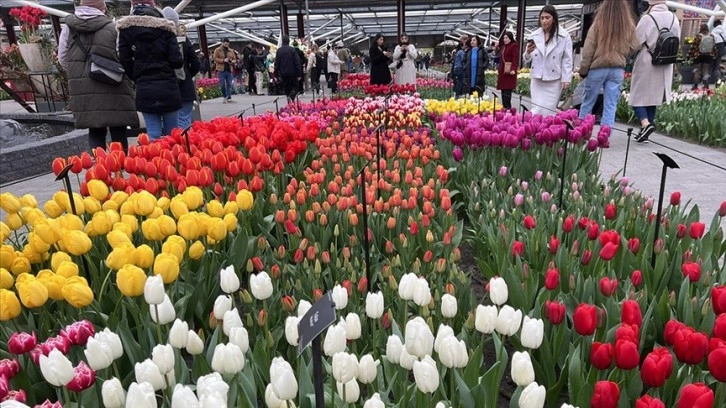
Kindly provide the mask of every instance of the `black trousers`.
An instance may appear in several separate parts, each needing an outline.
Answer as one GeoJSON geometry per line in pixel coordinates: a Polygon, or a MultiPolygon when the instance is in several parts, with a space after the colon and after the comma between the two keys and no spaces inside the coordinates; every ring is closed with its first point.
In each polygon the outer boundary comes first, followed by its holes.
{"type": "Polygon", "coordinates": [[[329,73],[329,81],[330,85],[331,93],[337,93],[337,85],[339,74],[337,73],[329,73]]]}
{"type": "Polygon", "coordinates": [[[311,85],[314,92],[318,92],[320,89],[320,77],[321,73],[319,69],[315,68],[312,68],[311,71],[310,77],[311,81],[311,85]]]}
{"type": "Polygon", "coordinates": [[[254,71],[249,71],[248,69],[247,74],[248,82],[247,91],[251,94],[257,94],[258,92],[257,88],[256,87],[255,75],[254,71]]]}
{"type": "Polygon", "coordinates": [[[281,80],[285,95],[289,98],[294,100],[296,98],[299,81],[298,81],[297,77],[291,76],[282,76],[281,80]]]}
{"type": "Polygon", "coordinates": [[[512,90],[501,90],[502,104],[504,108],[505,109],[509,109],[511,108],[512,90]]]}
{"type": "Polygon", "coordinates": [[[93,150],[98,147],[106,149],[106,136],[108,131],[110,130],[112,142],[118,142],[122,145],[124,152],[128,152],[128,142],[126,132],[126,126],[120,127],[98,128],[89,128],[89,145],[92,151],[93,150]]]}

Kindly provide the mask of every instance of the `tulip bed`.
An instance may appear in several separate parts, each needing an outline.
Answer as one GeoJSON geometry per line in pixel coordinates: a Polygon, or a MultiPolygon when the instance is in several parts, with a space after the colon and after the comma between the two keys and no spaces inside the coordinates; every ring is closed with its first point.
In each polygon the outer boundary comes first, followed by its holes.
{"type": "Polygon", "coordinates": [[[339,81],[339,97],[344,99],[349,97],[364,98],[368,96],[378,96],[390,94],[416,94],[424,99],[446,100],[452,96],[452,84],[445,80],[417,77],[415,86],[411,85],[370,85],[370,74],[349,74],[343,80],[339,81]]]}
{"type": "Polygon", "coordinates": [[[36,406],[133,407],[314,406],[312,356],[309,347],[298,357],[298,324],[313,303],[331,291],[338,319],[322,335],[325,407],[535,407],[569,405],[584,407],[652,406],[711,407],[726,404],[726,269],[723,264],[726,248],[720,221],[726,214],[726,201],[707,227],[696,208],[686,208],[674,192],[661,220],[655,220],[652,198],[643,197],[624,180],[598,180],[599,150],[608,146],[609,128],[594,129],[594,117],[578,120],[573,110],[547,118],[513,112],[484,109],[464,100],[439,104],[409,95],[325,101],[286,108],[280,114],[194,123],[186,138],[179,131],[152,143],[143,134],[126,155],[118,146],[52,162],[56,173],[69,163],[78,181],[78,193],[59,192],[42,206],[31,196],[0,195],[0,206],[8,215],[0,226],[3,244],[0,250],[0,397],[36,406]],[[654,244],[653,226],[659,221],[663,230],[654,244]]]}

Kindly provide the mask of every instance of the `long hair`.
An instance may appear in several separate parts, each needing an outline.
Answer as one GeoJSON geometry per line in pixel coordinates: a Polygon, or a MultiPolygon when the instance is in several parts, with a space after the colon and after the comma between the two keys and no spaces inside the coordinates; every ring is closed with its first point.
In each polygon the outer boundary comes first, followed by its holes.
{"type": "Polygon", "coordinates": [[[623,7],[621,0],[605,0],[598,9],[591,29],[598,33],[596,41],[596,48],[598,52],[604,55],[613,54],[627,54],[630,50],[631,45],[635,34],[635,21],[633,15],[628,7],[623,7]]]}
{"type": "MultiPolygon", "coordinates": [[[[551,5],[545,5],[541,11],[540,10],[539,17],[544,13],[550,14],[553,18],[552,26],[548,43],[554,38],[558,36],[559,26],[559,19],[557,11],[555,7],[551,5]]],[[[539,20],[538,23],[539,25],[539,20]]]]}
{"type": "Polygon", "coordinates": [[[511,44],[516,43],[513,33],[509,31],[505,31],[502,35],[499,42],[500,42],[500,48],[502,48],[504,44],[503,41],[504,37],[506,37],[510,39],[510,42],[511,44]]]}

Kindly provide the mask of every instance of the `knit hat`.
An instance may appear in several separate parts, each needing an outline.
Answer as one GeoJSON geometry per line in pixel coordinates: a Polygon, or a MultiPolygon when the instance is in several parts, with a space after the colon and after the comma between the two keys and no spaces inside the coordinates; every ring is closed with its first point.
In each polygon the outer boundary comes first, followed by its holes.
{"type": "Polygon", "coordinates": [[[172,8],[167,6],[162,11],[164,18],[175,23],[175,25],[179,25],[179,16],[177,12],[172,8]]]}
{"type": "Polygon", "coordinates": [[[81,6],[83,6],[95,8],[105,13],[107,8],[104,0],[81,0],[80,5],[81,6]]]}
{"type": "Polygon", "coordinates": [[[144,5],[154,7],[155,5],[154,0],[131,0],[131,6],[134,7],[140,5],[144,5]]]}

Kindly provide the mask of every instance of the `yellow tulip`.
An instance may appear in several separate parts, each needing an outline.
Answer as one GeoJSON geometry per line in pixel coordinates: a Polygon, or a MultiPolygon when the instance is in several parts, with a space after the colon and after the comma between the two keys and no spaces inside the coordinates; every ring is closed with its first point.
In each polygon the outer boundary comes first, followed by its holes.
{"type": "Polygon", "coordinates": [[[150,241],[158,241],[163,240],[164,236],[159,225],[158,220],[154,219],[148,219],[143,221],[141,226],[142,232],[145,238],[150,241]]]}
{"type": "Polygon", "coordinates": [[[155,207],[151,214],[148,215],[148,218],[152,218],[156,219],[160,217],[165,214],[164,213],[163,211],[159,206],[155,207]]]}
{"type": "Polygon", "coordinates": [[[220,202],[216,200],[211,200],[211,201],[207,203],[207,212],[210,216],[215,217],[221,218],[224,214],[224,208],[220,202]]]}
{"type": "Polygon", "coordinates": [[[245,211],[251,209],[254,203],[254,199],[252,193],[245,188],[237,193],[236,202],[240,210],[245,211]]]}
{"type": "Polygon", "coordinates": [[[23,226],[24,222],[18,213],[9,213],[6,218],[5,222],[11,230],[17,230],[23,226]]]}
{"type": "Polygon", "coordinates": [[[170,199],[167,197],[162,197],[157,200],[157,206],[162,209],[163,212],[166,212],[169,208],[170,203],[170,199]]]}
{"type": "Polygon", "coordinates": [[[110,200],[108,201],[112,201],[114,202],[119,206],[121,205],[128,200],[129,196],[126,192],[122,191],[115,191],[111,196],[110,200]]]}
{"type": "Polygon", "coordinates": [[[72,258],[67,253],[63,252],[56,252],[52,254],[51,263],[51,269],[55,272],[57,272],[62,262],[72,262],[72,258]]]}
{"type": "Polygon", "coordinates": [[[134,250],[133,257],[135,261],[137,267],[145,269],[149,268],[153,265],[154,259],[154,253],[151,247],[145,244],[141,245],[134,250]]]}
{"type": "Polygon", "coordinates": [[[57,301],[64,300],[62,290],[66,283],[66,278],[60,275],[56,274],[51,271],[46,269],[39,272],[37,276],[37,280],[43,284],[48,291],[48,296],[52,299],[57,301]]]}
{"type": "Polygon", "coordinates": [[[143,270],[134,265],[128,264],[118,271],[116,278],[116,282],[119,289],[123,295],[131,297],[139,296],[143,294],[145,284],[147,277],[143,270]]]}
{"type": "Polygon", "coordinates": [[[182,193],[182,197],[187,206],[190,210],[194,210],[200,207],[204,203],[204,199],[202,190],[198,187],[194,186],[190,186],[182,193]]]}
{"type": "Polygon", "coordinates": [[[36,198],[31,194],[24,194],[19,200],[21,205],[25,207],[29,207],[36,208],[38,207],[38,203],[36,198]]]}
{"type": "Polygon", "coordinates": [[[74,276],[78,276],[79,272],[79,268],[77,264],[73,262],[69,261],[62,261],[56,270],[56,274],[64,277],[65,278],[69,278],[74,276]]]}
{"type": "Polygon", "coordinates": [[[31,264],[29,259],[23,255],[17,253],[13,260],[10,270],[14,275],[18,276],[24,273],[29,273],[31,270],[31,264]]]}
{"type": "Polygon", "coordinates": [[[0,242],[3,242],[9,238],[11,234],[11,230],[5,222],[0,222],[0,242]]]}
{"type": "Polygon", "coordinates": [[[34,232],[44,241],[48,244],[52,245],[56,243],[61,237],[61,232],[58,223],[54,220],[38,219],[33,225],[34,232]]]}
{"type": "Polygon", "coordinates": [[[157,206],[157,200],[155,196],[145,190],[135,194],[131,197],[135,197],[134,206],[134,210],[137,215],[147,216],[151,214],[157,206]]]}
{"type": "Polygon", "coordinates": [[[42,211],[40,209],[36,208],[27,207],[23,207],[20,212],[21,216],[28,224],[32,225],[38,221],[46,218],[42,211]]]}
{"type": "Polygon", "coordinates": [[[78,231],[83,231],[85,225],[82,219],[76,215],[70,214],[66,214],[58,218],[58,221],[61,229],[65,228],[63,229],[78,231]]]}
{"type": "Polygon", "coordinates": [[[190,246],[189,251],[189,257],[194,260],[198,260],[203,256],[205,249],[204,244],[203,246],[202,242],[197,240],[190,246]]]}
{"type": "Polygon", "coordinates": [[[186,250],[186,245],[181,245],[177,242],[173,241],[166,241],[162,246],[162,253],[173,255],[178,261],[180,264],[183,260],[184,254],[186,250]]]}
{"type": "Polygon", "coordinates": [[[78,256],[85,254],[91,250],[92,246],[92,242],[88,236],[82,231],[73,230],[65,233],[61,241],[63,246],[67,252],[73,255],[78,256]]]}
{"type": "Polygon", "coordinates": [[[104,210],[104,212],[111,223],[113,225],[121,221],[121,216],[117,211],[113,210],[104,210]]]}
{"type": "Polygon", "coordinates": [[[174,282],[178,277],[180,269],[179,261],[177,259],[173,254],[161,253],[156,256],[153,267],[153,271],[155,275],[161,275],[165,284],[174,282]]]}
{"type": "Polygon", "coordinates": [[[105,210],[111,210],[118,211],[121,206],[121,205],[116,202],[117,201],[110,200],[106,200],[102,205],[102,209],[105,210]]]}
{"type": "Polygon", "coordinates": [[[236,216],[235,214],[237,213],[229,213],[224,216],[224,222],[226,226],[227,231],[229,232],[233,232],[237,229],[237,225],[238,221],[236,216]]]}
{"type": "Polygon", "coordinates": [[[120,270],[125,266],[129,264],[135,264],[134,253],[135,247],[131,243],[127,243],[117,247],[112,250],[107,256],[105,260],[106,266],[114,270],[120,270]]]}
{"type": "Polygon", "coordinates": [[[15,280],[13,276],[8,270],[4,268],[0,268],[0,289],[8,289],[12,288],[13,285],[15,280]]]}
{"type": "Polygon", "coordinates": [[[129,234],[123,229],[130,229],[126,224],[120,223],[114,224],[114,226],[112,231],[107,234],[106,238],[111,248],[115,248],[123,244],[132,244],[129,234]],[[116,227],[121,226],[123,227],[116,227]]]}
{"type": "Polygon", "coordinates": [[[93,228],[98,235],[105,235],[109,233],[113,225],[112,220],[107,216],[106,212],[96,212],[93,216],[90,223],[93,223],[93,228]]]}
{"type": "Polygon", "coordinates": [[[161,215],[157,220],[159,224],[161,230],[164,236],[168,236],[172,235],[176,233],[176,224],[175,220],[171,217],[167,215],[161,215]]]}
{"type": "Polygon", "coordinates": [[[212,217],[205,213],[194,213],[194,215],[197,221],[199,228],[199,236],[202,236],[207,234],[207,229],[209,224],[212,220],[212,217]]]}
{"type": "Polygon", "coordinates": [[[35,252],[40,253],[44,253],[50,250],[50,244],[44,241],[39,235],[34,232],[30,232],[28,235],[28,243],[35,252]]]}
{"type": "Polygon", "coordinates": [[[222,241],[227,235],[227,226],[223,220],[219,218],[212,218],[207,225],[207,235],[216,241],[222,241]]]}
{"type": "Polygon", "coordinates": [[[186,240],[192,240],[196,239],[199,235],[199,224],[196,218],[192,213],[181,216],[177,225],[177,230],[179,234],[186,240]]]}
{"type": "Polygon", "coordinates": [[[22,256],[28,259],[31,265],[40,263],[44,260],[49,259],[49,255],[48,252],[39,253],[33,250],[33,248],[27,243],[23,248],[22,252],[22,256]]]}
{"type": "Polygon", "coordinates": [[[225,214],[232,214],[236,215],[237,214],[239,210],[239,206],[237,205],[236,201],[227,201],[224,206],[224,210],[225,214]]]}
{"type": "Polygon", "coordinates": [[[84,279],[76,277],[68,280],[62,288],[63,297],[67,303],[76,308],[79,308],[87,306],[91,304],[94,298],[93,292],[84,279]]]}
{"type": "Polygon", "coordinates": [[[10,270],[16,256],[15,251],[13,247],[9,245],[2,245],[0,248],[0,267],[10,270]]]}
{"type": "Polygon", "coordinates": [[[20,315],[21,309],[20,303],[14,291],[4,289],[0,289],[0,321],[7,321],[15,318],[20,315]]]}
{"type": "Polygon", "coordinates": [[[137,215],[135,211],[136,211],[135,206],[135,195],[133,199],[131,199],[131,198],[119,206],[118,211],[123,215],[133,215],[133,216],[137,215]]]}
{"type": "Polygon", "coordinates": [[[28,308],[33,308],[43,306],[47,301],[49,295],[46,287],[34,277],[30,278],[22,277],[25,279],[19,279],[15,286],[20,296],[20,299],[23,305],[28,308]]]}
{"type": "MultiPolygon", "coordinates": [[[[53,198],[64,211],[70,214],[74,214],[70,203],[70,199],[67,192],[63,191],[59,191],[54,194],[53,198]]],[[[76,193],[73,193],[73,199],[75,207],[75,214],[79,215],[85,212],[85,208],[83,204],[83,197],[76,193]]]]}
{"type": "Polygon", "coordinates": [[[20,201],[14,194],[7,192],[0,194],[0,207],[4,211],[8,213],[17,213],[20,209],[22,205],[20,201]]]}
{"type": "Polygon", "coordinates": [[[121,222],[130,226],[132,232],[136,232],[138,230],[139,226],[138,220],[135,216],[131,215],[122,215],[121,218],[121,222]]]}
{"type": "Polygon", "coordinates": [[[189,213],[189,209],[181,196],[177,196],[171,200],[170,207],[172,213],[175,218],[178,219],[183,215],[189,213]]]}
{"type": "Polygon", "coordinates": [[[90,196],[94,198],[100,202],[102,202],[107,199],[109,192],[108,186],[102,181],[94,179],[87,183],[88,193],[89,191],[90,196]]]}
{"type": "Polygon", "coordinates": [[[85,197],[84,200],[84,206],[88,214],[94,214],[100,211],[103,209],[102,205],[96,198],[92,197],[85,197]]]}
{"type": "Polygon", "coordinates": [[[52,200],[48,200],[44,205],[44,209],[46,213],[47,214],[52,218],[56,218],[62,215],[63,214],[63,210],[59,204],[56,201],[52,200]]]}

